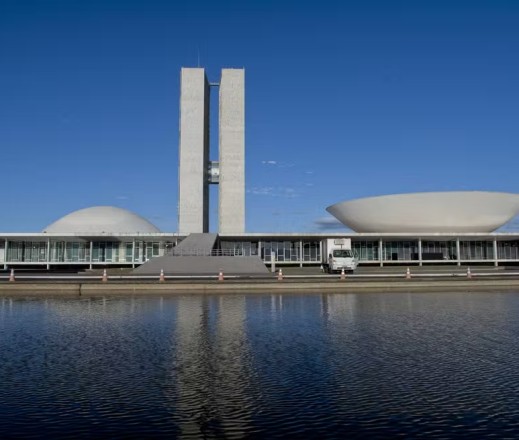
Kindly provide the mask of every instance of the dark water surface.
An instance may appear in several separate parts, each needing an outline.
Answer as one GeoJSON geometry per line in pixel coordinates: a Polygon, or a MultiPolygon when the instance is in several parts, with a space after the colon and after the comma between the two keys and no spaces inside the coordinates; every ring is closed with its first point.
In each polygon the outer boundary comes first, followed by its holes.
{"type": "Polygon", "coordinates": [[[519,293],[433,293],[411,294],[385,293],[377,294],[235,295],[151,297],[65,298],[0,298],[0,438],[267,438],[519,438],[519,293]]]}

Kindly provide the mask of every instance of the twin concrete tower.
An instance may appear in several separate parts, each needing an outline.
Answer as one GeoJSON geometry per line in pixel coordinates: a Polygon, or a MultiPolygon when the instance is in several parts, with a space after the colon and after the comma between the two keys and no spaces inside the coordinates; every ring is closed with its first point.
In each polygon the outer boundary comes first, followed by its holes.
{"type": "Polygon", "coordinates": [[[226,234],[245,233],[245,108],[244,69],[222,69],[220,83],[209,83],[203,68],[181,68],[179,167],[179,186],[178,229],[180,234],[199,233],[209,232],[209,184],[219,184],[219,215],[218,232],[226,234]],[[210,88],[214,86],[219,86],[219,161],[211,161],[209,156],[210,148],[210,132],[209,128],[210,114],[210,88]]]}

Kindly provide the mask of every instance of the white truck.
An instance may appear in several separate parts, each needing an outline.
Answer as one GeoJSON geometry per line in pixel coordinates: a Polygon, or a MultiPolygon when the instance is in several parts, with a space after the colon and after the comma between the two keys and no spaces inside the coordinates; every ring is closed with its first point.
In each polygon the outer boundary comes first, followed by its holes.
{"type": "Polygon", "coordinates": [[[355,271],[359,263],[352,250],[351,245],[351,238],[330,238],[323,241],[323,253],[322,251],[323,266],[324,270],[329,273],[340,272],[344,269],[344,271],[352,272],[355,271]]]}

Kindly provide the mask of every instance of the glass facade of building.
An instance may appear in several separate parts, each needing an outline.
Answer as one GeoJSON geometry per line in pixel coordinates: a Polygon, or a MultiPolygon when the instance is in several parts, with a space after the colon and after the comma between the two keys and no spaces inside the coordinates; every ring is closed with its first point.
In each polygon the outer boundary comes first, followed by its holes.
{"type": "MultiPolygon", "coordinates": [[[[55,240],[18,239],[14,240],[0,240],[0,261],[4,266],[10,263],[45,264],[50,265],[71,264],[84,265],[113,264],[132,265],[141,264],[152,258],[165,255],[174,247],[174,241],[161,239],[116,241],[112,240],[95,241],[81,240],[55,240]]],[[[361,237],[352,239],[352,250],[363,264],[391,264],[406,263],[413,264],[444,263],[459,264],[473,262],[490,262],[496,264],[503,262],[519,262],[519,237],[498,240],[490,238],[485,240],[459,239],[433,240],[408,239],[402,240],[377,238],[365,239],[361,237]]],[[[273,255],[277,264],[321,264],[324,238],[298,239],[286,239],[256,238],[247,240],[242,238],[237,240],[227,239],[218,241],[215,255],[258,256],[266,263],[271,263],[273,255]]]]}
{"type": "Polygon", "coordinates": [[[461,260],[466,260],[470,261],[475,260],[490,260],[494,258],[493,242],[489,241],[460,241],[460,256],[461,260]]]}
{"type": "Polygon", "coordinates": [[[407,261],[418,260],[418,241],[387,241],[383,242],[382,249],[382,259],[385,261],[407,261]]]}
{"type": "Polygon", "coordinates": [[[519,260],[519,241],[501,241],[497,243],[498,259],[501,260],[519,260]]]}
{"type": "Polygon", "coordinates": [[[9,241],[6,246],[5,261],[16,263],[24,262],[29,263],[97,263],[142,263],[152,258],[163,255],[166,248],[171,246],[171,242],[162,242],[158,241],[148,242],[144,241],[128,242],[106,241],[49,241],[9,241]]]}
{"type": "Polygon", "coordinates": [[[379,261],[379,241],[363,241],[356,241],[352,242],[352,246],[354,253],[360,261],[369,262],[375,262],[379,261]]]}
{"type": "Polygon", "coordinates": [[[273,253],[276,261],[285,263],[316,262],[320,262],[321,250],[320,240],[289,240],[277,241],[273,240],[257,241],[232,241],[224,240],[219,243],[223,255],[230,254],[225,251],[232,251],[236,255],[242,255],[247,256],[258,255],[266,262],[270,262],[273,253]]]}
{"type": "Polygon", "coordinates": [[[424,240],[422,243],[422,260],[441,261],[457,261],[457,248],[456,241],[428,241],[424,240]]]}

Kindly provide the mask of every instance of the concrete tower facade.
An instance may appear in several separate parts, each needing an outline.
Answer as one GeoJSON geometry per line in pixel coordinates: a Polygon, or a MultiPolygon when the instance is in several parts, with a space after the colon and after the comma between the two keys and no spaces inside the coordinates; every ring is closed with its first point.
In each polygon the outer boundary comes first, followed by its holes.
{"type": "Polygon", "coordinates": [[[209,85],[203,68],[181,68],[180,100],[179,173],[178,225],[179,233],[186,234],[208,232],[209,228],[209,192],[207,174],[209,155],[209,100],[210,94],[209,85]]]}
{"type": "Polygon", "coordinates": [[[222,69],[219,96],[219,152],[220,172],[219,205],[219,233],[240,233],[245,232],[245,171],[244,167],[245,159],[245,97],[244,82],[245,76],[244,69],[222,69]]]}
{"type": "Polygon", "coordinates": [[[209,84],[203,68],[181,68],[180,118],[178,230],[182,234],[209,232],[209,184],[219,183],[219,213],[218,232],[228,234],[245,232],[245,113],[244,69],[222,69],[220,84],[209,84]],[[209,112],[210,90],[211,85],[219,85],[219,163],[209,162],[209,112]]]}

